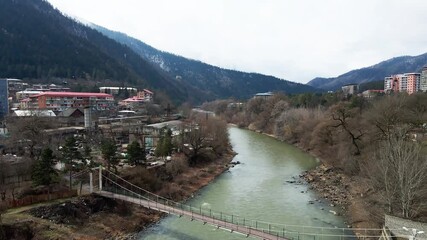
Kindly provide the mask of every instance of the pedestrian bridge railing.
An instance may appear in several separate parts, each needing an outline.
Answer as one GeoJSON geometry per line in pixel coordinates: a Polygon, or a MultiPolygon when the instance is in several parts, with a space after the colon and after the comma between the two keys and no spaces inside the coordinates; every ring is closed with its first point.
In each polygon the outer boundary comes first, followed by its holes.
{"type": "Polygon", "coordinates": [[[129,182],[116,174],[104,169],[100,169],[99,180],[99,189],[96,193],[106,197],[128,201],[145,207],[181,217],[184,216],[192,220],[194,220],[220,228],[250,236],[257,237],[263,239],[295,239],[302,240],[309,239],[313,240],[332,239],[379,239],[383,229],[366,229],[338,228],[305,226],[286,224],[274,223],[250,219],[240,216],[223,212],[215,211],[211,209],[173,201],[150,192],[129,182]]]}

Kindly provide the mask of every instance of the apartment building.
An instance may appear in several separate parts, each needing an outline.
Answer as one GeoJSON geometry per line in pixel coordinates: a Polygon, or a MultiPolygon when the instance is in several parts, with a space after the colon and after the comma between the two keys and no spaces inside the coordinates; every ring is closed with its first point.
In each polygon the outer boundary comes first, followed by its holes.
{"type": "Polygon", "coordinates": [[[74,92],[44,92],[30,97],[31,101],[34,105],[28,105],[33,106],[37,109],[47,109],[57,111],[63,111],[69,108],[79,108],[90,107],[97,110],[104,110],[111,109],[114,105],[114,99],[112,95],[103,93],[74,92]]]}
{"type": "Polygon", "coordinates": [[[420,88],[420,73],[407,73],[405,74],[407,87],[406,90],[409,93],[407,94],[412,94],[418,92],[420,88]]]}
{"type": "Polygon", "coordinates": [[[392,75],[389,77],[385,77],[384,82],[384,91],[387,92],[407,92],[408,94],[412,94],[418,92],[420,89],[420,82],[421,74],[419,73],[405,73],[403,74],[392,75]]]}
{"type": "Polygon", "coordinates": [[[426,92],[427,90],[427,65],[423,67],[421,72],[420,79],[420,90],[424,92],[426,92]]]}

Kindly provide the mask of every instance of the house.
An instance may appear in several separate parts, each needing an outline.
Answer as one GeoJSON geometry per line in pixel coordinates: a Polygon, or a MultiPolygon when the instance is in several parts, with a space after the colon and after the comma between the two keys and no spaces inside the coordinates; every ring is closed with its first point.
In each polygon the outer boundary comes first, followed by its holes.
{"type": "Polygon", "coordinates": [[[137,97],[140,99],[144,99],[145,102],[151,102],[153,99],[154,93],[151,91],[147,89],[142,89],[144,90],[137,93],[137,97]]]}
{"type": "Polygon", "coordinates": [[[62,126],[74,126],[83,125],[84,123],[84,111],[83,109],[75,108],[69,108],[57,114],[58,120],[58,122],[62,124],[62,126]]]}
{"type": "Polygon", "coordinates": [[[130,108],[138,107],[139,106],[146,102],[144,98],[141,98],[137,96],[133,96],[133,97],[125,99],[119,102],[119,105],[130,108]]]}
{"type": "Polygon", "coordinates": [[[80,118],[84,117],[84,112],[78,108],[69,108],[64,111],[61,112],[56,116],[61,117],[65,117],[70,118],[68,117],[76,118],[80,118]]]}

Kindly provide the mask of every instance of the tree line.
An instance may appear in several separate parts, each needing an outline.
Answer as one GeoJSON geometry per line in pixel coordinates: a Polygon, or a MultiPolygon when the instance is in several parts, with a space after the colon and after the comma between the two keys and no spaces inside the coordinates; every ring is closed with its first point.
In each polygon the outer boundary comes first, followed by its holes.
{"type": "Polygon", "coordinates": [[[296,145],[319,156],[325,163],[350,176],[354,176],[358,179],[366,179],[370,182],[371,186],[379,196],[372,200],[372,204],[390,214],[407,218],[418,218],[426,216],[427,208],[425,200],[427,196],[427,161],[426,157],[427,147],[427,94],[419,93],[410,95],[404,94],[392,94],[368,100],[358,96],[345,96],[340,93],[330,93],[326,94],[306,94],[290,96],[277,94],[267,99],[253,98],[242,104],[238,104],[231,100],[221,100],[204,104],[204,108],[215,112],[231,123],[253,130],[275,135],[279,139],[296,145]]]}

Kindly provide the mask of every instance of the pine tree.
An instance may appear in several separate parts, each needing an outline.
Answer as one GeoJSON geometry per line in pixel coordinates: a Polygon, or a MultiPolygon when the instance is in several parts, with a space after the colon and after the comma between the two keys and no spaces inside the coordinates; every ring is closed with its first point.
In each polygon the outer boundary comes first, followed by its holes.
{"type": "Polygon", "coordinates": [[[117,172],[116,166],[118,163],[117,153],[116,155],[117,148],[113,140],[109,139],[104,139],[101,143],[101,152],[104,159],[107,163],[107,169],[110,170],[112,166],[117,172]]]}
{"type": "Polygon", "coordinates": [[[47,148],[42,151],[40,158],[41,159],[37,160],[37,161],[33,167],[32,178],[33,184],[37,186],[44,185],[49,186],[57,180],[57,175],[58,175],[54,168],[54,160],[53,151],[49,148],[47,148]]]}
{"type": "Polygon", "coordinates": [[[82,169],[84,165],[82,154],[79,152],[77,139],[73,137],[68,137],[70,138],[67,138],[64,145],[60,150],[62,154],[62,158],[61,156],[62,161],[66,164],[66,168],[69,172],[69,178],[70,190],[72,187],[72,172],[74,172],[82,169]]]}
{"type": "Polygon", "coordinates": [[[167,156],[171,154],[173,148],[172,139],[172,131],[169,129],[163,129],[161,138],[160,138],[156,147],[155,155],[158,156],[167,156]]]}
{"type": "Polygon", "coordinates": [[[129,162],[135,165],[138,165],[141,161],[145,160],[145,154],[144,150],[137,141],[133,141],[132,143],[128,145],[127,150],[127,157],[129,162]]]}

